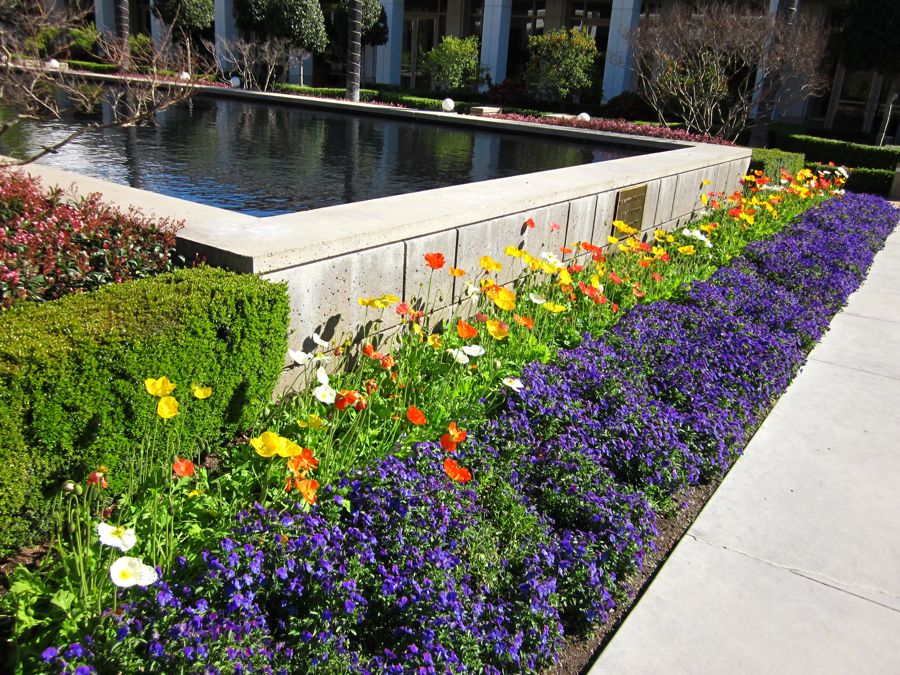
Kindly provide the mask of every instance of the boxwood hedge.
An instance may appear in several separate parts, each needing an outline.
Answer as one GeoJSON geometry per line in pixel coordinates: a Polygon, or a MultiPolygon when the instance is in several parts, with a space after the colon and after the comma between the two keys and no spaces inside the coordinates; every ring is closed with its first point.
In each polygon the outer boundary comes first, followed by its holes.
{"type": "MultiPolygon", "coordinates": [[[[148,424],[156,424],[155,399],[144,390],[143,380],[165,375],[178,386],[174,393],[183,412],[166,425],[180,425],[183,438],[213,440],[224,432],[234,432],[251,425],[263,404],[269,400],[283,363],[287,342],[288,302],[285,288],[254,277],[210,268],[196,268],[104,288],[94,292],[70,296],[41,305],[23,305],[3,312],[0,328],[0,556],[41,538],[46,533],[48,504],[64,479],[83,481],[88,471],[106,464],[112,490],[124,483],[124,460],[138,448],[148,424]],[[192,382],[212,387],[213,395],[200,401],[191,396],[192,382]]],[[[166,434],[158,434],[159,445],[164,447],[166,434]]]]}

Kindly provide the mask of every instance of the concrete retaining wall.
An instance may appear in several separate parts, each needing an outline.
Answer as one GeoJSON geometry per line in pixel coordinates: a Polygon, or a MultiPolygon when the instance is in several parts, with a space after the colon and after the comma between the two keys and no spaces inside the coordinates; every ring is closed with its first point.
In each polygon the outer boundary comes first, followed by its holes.
{"type": "MultiPolygon", "coordinates": [[[[421,296],[430,274],[422,256],[427,252],[442,252],[449,263],[475,276],[480,256],[488,254],[506,263],[505,246],[522,244],[533,253],[585,240],[604,245],[609,234],[620,190],[646,184],[647,192],[640,228],[646,232],[658,227],[669,229],[682,225],[702,209],[700,195],[709,191],[734,192],[749,163],[751,150],[727,146],[666,143],[676,148],[642,156],[481,182],[266,218],[255,218],[36,165],[28,167],[28,172],[43,177],[47,184],[74,185],[81,192],[100,191],[108,202],[138,207],[154,215],[184,219],[187,225],[179,234],[179,249],[186,254],[200,253],[213,264],[287,283],[291,299],[291,349],[312,349],[310,337],[315,330],[328,339],[350,336],[364,320],[365,310],[356,299],[390,293],[409,299],[421,296]],[[531,217],[539,227],[530,230],[523,224],[531,217]],[[560,226],[556,232],[548,230],[551,222],[560,226]]],[[[443,272],[435,275],[431,293],[442,304],[449,304],[460,295],[463,284],[443,272]]]]}

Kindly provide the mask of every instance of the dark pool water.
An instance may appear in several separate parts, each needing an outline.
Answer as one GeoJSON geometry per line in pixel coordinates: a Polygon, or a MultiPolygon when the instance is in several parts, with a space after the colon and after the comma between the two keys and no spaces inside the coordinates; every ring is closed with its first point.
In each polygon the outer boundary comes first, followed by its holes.
{"type": "MultiPolygon", "coordinates": [[[[272,215],[631,156],[645,152],[614,146],[556,140],[541,136],[489,132],[421,122],[406,122],[378,116],[366,116],[197,96],[187,104],[159,113],[156,126],[134,129],[109,129],[87,133],[41,163],[168,195],[257,216],[272,215]]],[[[30,124],[3,137],[3,152],[20,156],[66,136],[79,122],[70,120],[30,124]]]]}

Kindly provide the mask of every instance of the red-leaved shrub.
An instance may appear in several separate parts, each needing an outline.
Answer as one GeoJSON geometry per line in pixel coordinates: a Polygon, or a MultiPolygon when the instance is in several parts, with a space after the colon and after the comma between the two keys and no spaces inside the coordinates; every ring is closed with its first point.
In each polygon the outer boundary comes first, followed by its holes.
{"type": "Polygon", "coordinates": [[[104,204],[99,193],[76,199],[68,198],[60,189],[46,190],[37,179],[2,169],[0,173],[0,310],[22,301],[44,301],[58,298],[62,295],[92,290],[104,285],[171,271],[175,263],[176,232],[182,224],[167,220],[150,219],[133,210],[126,213],[104,204]]]}
{"type": "Polygon", "coordinates": [[[588,121],[581,121],[574,118],[540,117],[535,117],[513,114],[498,114],[491,117],[523,122],[574,127],[593,130],[634,135],[639,135],[678,141],[699,142],[721,145],[735,145],[722,138],[695,134],[683,130],[647,124],[638,124],[621,119],[593,118],[588,121]]]}

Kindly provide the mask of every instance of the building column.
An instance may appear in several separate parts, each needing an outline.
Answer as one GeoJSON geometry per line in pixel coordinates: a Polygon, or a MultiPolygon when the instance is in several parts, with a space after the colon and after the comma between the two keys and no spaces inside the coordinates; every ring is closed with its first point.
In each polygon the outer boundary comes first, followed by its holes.
{"type": "Polygon", "coordinates": [[[637,27],[640,20],[641,0],[613,0],[610,23],[603,83],[603,102],[607,101],[611,98],[623,92],[628,91],[632,84],[634,66],[633,59],[633,54],[630,44],[630,34],[637,27]]]}
{"type": "Polygon", "coordinates": [[[482,28],[481,65],[486,68],[493,83],[498,84],[504,80],[506,75],[511,17],[511,8],[512,0],[485,0],[484,7],[482,28]]]}
{"type": "Polygon", "coordinates": [[[114,0],[94,0],[95,26],[99,32],[109,35],[117,35],[117,30],[115,4],[114,0]]]}
{"type": "Polygon", "coordinates": [[[872,132],[885,77],[879,72],[874,72],[868,94],[864,115],[862,131],[868,133],[872,132]]]}
{"type": "Polygon", "coordinates": [[[216,56],[221,67],[226,69],[230,67],[226,54],[227,53],[223,48],[223,43],[229,42],[233,40],[237,37],[237,32],[233,12],[233,0],[214,0],[214,37],[216,48],[216,56]]]}
{"type": "Polygon", "coordinates": [[[832,84],[824,124],[824,128],[829,129],[833,127],[842,91],[846,70],[840,61],[837,65],[832,84]]]}
{"type": "Polygon", "coordinates": [[[381,0],[386,13],[388,30],[388,39],[387,43],[376,48],[376,82],[384,84],[400,85],[400,79],[404,21],[404,0],[381,0]]]}
{"type": "Polygon", "coordinates": [[[463,33],[465,29],[467,17],[464,13],[464,4],[463,0],[448,0],[447,4],[446,25],[446,34],[455,37],[463,37],[463,33]]]}

